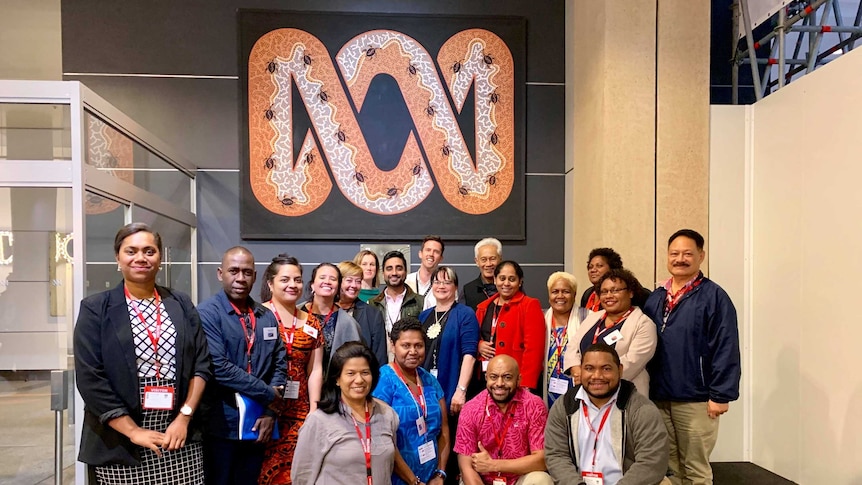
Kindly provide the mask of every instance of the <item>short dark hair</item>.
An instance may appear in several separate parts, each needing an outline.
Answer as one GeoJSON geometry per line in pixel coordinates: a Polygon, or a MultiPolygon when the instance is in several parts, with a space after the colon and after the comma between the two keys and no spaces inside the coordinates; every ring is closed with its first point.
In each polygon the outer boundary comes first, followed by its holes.
{"type": "Polygon", "coordinates": [[[634,274],[630,271],[621,267],[620,269],[611,269],[601,277],[598,283],[598,287],[600,288],[604,281],[608,279],[616,281],[622,281],[633,295],[638,295],[642,290],[642,286],[634,274]]]}
{"type": "Polygon", "coordinates": [[[623,268],[623,262],[621,256],[614,250],[611,248],[603,247],[601,248],[595,248],[590,251],[587,262],[587,266],[593,258],[597,256],[603,257],[607,262],[608,266],[612,269],[618,269],[623,268]]]}
{"type": "Polygon", "coordinates": [[[621,361],[619,355],[615,349],[615,348],[603,342],[599,341],[599,342],[591,344],[583,353],[584,357],[587,353],[594,352],[600,352],[609,354],[612,356],[613,360],[618,367],[621,365],[621,361]]]}
{"type": "Polygon", "coordinates": [[[698,250],[703,250],[705,241],[702,235],[695,231],[691,229],[680,229],[670,236],[668,240],[668,246],[670,246],[674,240],[680,237],[686,237],[693,240],[697,246],[698,250]]]}
{"type": "Polygon", "coordinates": [[[453,268],[449,266],[439,266],[435,272],[432,276],[432,282],[438,280],[438,275],[443,272],[454,284],[457,290],[458,284],[458,279],[457,274],[453,268]]]}
{"type": "Polygon", "coordinates": [[[150,226],[144,223],[139,222],[135,222],[126,225],[119,229],[115,236],[114,245],[114,249],[115,255],[118,255],[124,239],[138,232],[147,232],[153,235],[154,240],[161,256],[163,250],[162,241],[159,233],[152,230],[150,226]]]}
{"type": "Polygon", "coordinates": [[[523,270],[520,265],[516,262],[511,260],[506,260],[499,263],[495,269],[494,274],[495,278],[498,276],[501,270],[504,266],[508,265],[512,266],[515,271],[517,276],[518,276],[519,280],[523,280],[524,276],[523,270]]]}
{"type": "Polygon", "coordinates": [[[429,241],[433,241],[438,242],[441,246],[441,254],[443,253],[445,249],[445,245],[441,237],[436,235],[427,235],[423,240],[420,249],[424,248],[425,243],[429,241]]]}
{"type": "Polygon", "coordinates": [[[424,340],[426,333],[422,324],[416,317],[407,316],[394,323],[389,335],[390,339],[393,343],[397,341],[401,334],[408,331],[417,331],[421,333],[424,340]]]}
{"type": "Polygon", "coordinates": [[[268,284],[272,282],[275,276],[283,265],[290,265],[297,266],[299,269],[300,275],[302,275],[302,266],[296,258],[284,253],[281,253],[273,258],[263,274],[264,284],[261,285],[260,294],[261,301],[264,302],[268,301],[272,299],[272,293],[268,284]]]}
{"type": "Polygon", "coordinates": [[[378,360],[372,351],[363,343],[356,341],[351,341],[342,345],[332,353],[325,381],[322,386],[321,399],[318,405],[320,410],[328,414],[338,412],[343,414],[341,408],[341,391],[336,382],[341,374],[345,363],[351,358],[364,358],[368,363],[372,377],[371,388],[366,398],[369,403],[372,399],[372,393],[379,380],[380,373],[378,360]]]}
{"type": "Polygon", "coordinates": [[[323,267],[330,267],[334,269],[337,274],[337,278],[338,288],[336,288],[334,301],[338,302],[342,280],[342,275],[339,269],[335,264],[328,262],[324,262],[317,265],[312,271],[311,278],[308,282],[307,289],[310,295],[313,295],[312,285],[316,277],[317,271],[323,267]]]}
{"type": "Polygon", "coordinates": [[[385,265],[388,260],[393,258],[397,258],[401,259],[401,260],[407,270],[407,265],[405,255],[400,251],[394,250],[386,253],[383,257],[381,261],[381,267],[385,265]]]}

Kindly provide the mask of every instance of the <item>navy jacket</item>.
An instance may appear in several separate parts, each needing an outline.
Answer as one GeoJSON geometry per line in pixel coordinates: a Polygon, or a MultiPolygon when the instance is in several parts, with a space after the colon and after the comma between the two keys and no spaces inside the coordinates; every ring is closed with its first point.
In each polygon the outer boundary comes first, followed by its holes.
{"type": "Polygon", "coordinates": [[[741,370],[738,332],[736,311],[728,295],[720,286],[705,277],[700,284],[684,296],[669,315],[667,322],[662,321],[667,291],[663,286],[655,290],[648,299],[643,310],[657,325],[658,344],[655,355],[647,368],[650,375],[650,397],[654,400],[689,402],[703,402],[711,400],[717,403],[725,403],[738,399],[741,370]]]}
{"type": "Polygon", "coordinates": [[[276,398],[274,387],[286,384],[286,350],[280,335],[274,314],[266,308],[249,298],[249,308],[253,310],[256,319],[255,338],[251,354],[251,375],[247,371],[247,346],[243,328],[225,293],[220,290],[216,295],[200,304],[198,309],[206,336],[212,361],[214,378],[206,388],[202,408],[205,415],[207,434],[224,438],[236,439],[238,432],[238,415],[235,393],[239,392],[266,406],[276,398]],[[274,334],[275,338],[265,339],[265,333],[274,334]],[[265,331],[266,327],[274,330],[265,331]]]}
{"type": "MultiPolygon", "coordinates": [[[[113,464],[140,466],[139,447],[107,424],[112,419],[126,415],[130,416],[138,425],[142,425],[142,406],[140,396],[136,354],[128,308],[122,282],[114,288],[86,298],[81,302],[79,314],[74,330],[74,348],[76,384],[85,403],[80,451],[78,458],[81,462],[99,466],[113,464]]],[[[208,381],[207,389],[211,384],[210,360],[206,340],[197,312],[188,296],[164,287],[156,286],[165,309],[175,327],[176,367],[174,417],[185,402],[191,379],[197,375],[208,381]]],[[[197,412],[188,429],[189,442],[201,440],[200,421],[197,412]]]]}

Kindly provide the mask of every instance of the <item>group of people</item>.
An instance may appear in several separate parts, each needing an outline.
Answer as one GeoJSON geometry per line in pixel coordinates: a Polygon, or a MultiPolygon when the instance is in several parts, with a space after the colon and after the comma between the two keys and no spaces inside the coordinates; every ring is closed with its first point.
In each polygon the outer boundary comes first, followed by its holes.
{"type": "Polygon", "coordinates": [[[593,249],[587,261],[590,285],[577,305],[578,284],[573,275],[556,271],[547,280],[549,310],[522,291],[524,272],[517,262],[503,259],[503,244],[491,237],[477,242],[474,253],[479,276],[461,287],[454,268],[443,265],[445,243],[439,236],[426,236],[419,249],[420,269],[410,275],[404,254],[394,250],[381,257],[365,249],[351,261],[317,264],[305,289],[301,263],[286,253],[273,257],[263,274],[259,302],[250,295],[257,276],[253,254],[241,245],[227,250],[216,273],[223,289],[195,307],[187,295],[155,284],[163,250],[159,234],[146,225],[134,222],[118,230],[113,248],[123,280],[117,288],[83,299],[74,337],[77,385],[85,403],[80,458],[99,484],[175,483],[180,484],[442,484],[488,485],[713,483],[708,459],[717,438],[718,418],[738,396],[740,369],[736,314],[728,295],[699,271],[705,255],[702,235],[681,229],[668,239],[668,279],[650,294],[610,248],[593,249]]]}

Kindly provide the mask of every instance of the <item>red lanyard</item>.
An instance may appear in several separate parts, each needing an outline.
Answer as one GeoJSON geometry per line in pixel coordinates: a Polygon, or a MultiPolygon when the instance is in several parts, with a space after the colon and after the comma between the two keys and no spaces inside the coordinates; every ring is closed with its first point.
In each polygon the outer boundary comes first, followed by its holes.
{"type": "Polygon", "coordinates": [[[393,362],[392,366],[396,373],[404,384],[410,391],[416,403],[419,407],[420,413],[420,417],[426,417],[426,402],[424,396],[421,380],[417,369],[416,375],[417,379],[416,387],[418,392],[413,389],[405,378],[403,372],[397,362],[393,362]]]}
{"type": "MultiPolygon", "coordinates": [[[[336,308],[335,304],[333,304],[333,306],[330,310],[328,314],[326,316],[320,323],[321,329],[326,325],[333,314],[336,308]]],[[[313,310],[313,303],[310,303],[308,309],[309,307],[309,313],[313,314],[311,315],[316,315],[314,311],[313,310]]]]}
{"type": "MultiPolygon", "coordinates": [[[[503,428],[500,434],[497,429],[493,429],[495,441],[497,448],[497,459],[501,458],[502,456],[504,441],[513,419],[515,415],[516,403],[517,402],[511,401],[506,410],[507,417],[504,423],[503,428]]],[[[481,433],[483,425],[486,416],[490,418],[489,405],[489,395],[486,395],[485,412],[482,418],[479,429],[481,433]]]]}
{"type": "Polygon", "coordinates": [[[295,309],[295,313],[293,315],[293,322],[289,334],[283,324],[279,314],[273,301],[271,299],[269,303],[277,321],[280,331],[285,342],[286,350],[286,355],[288,363],[288,368],[290,369],[292,362],[292,351],[297,319],[296,314],[299,311],[295,309]]]}
{"type": "Polygon", "coordinates": [[[600,300],[596,291],[594,290],[590,295],[587,303],[586,308],[590,310],[595,312],[600,310],[600,300]]]}
{"type": "Polygon", "coordinates": [[[272,306],[272,310],[276,318],[278,324],[281,330],[282,335],[286,344],[286,350],[288,358],[290,358],[291,353],[294,340],[294,336],[295,332],[297,319],[296,314],[293,315],[293,322],[289,334],[283,324],[279,314],[276,308],[274,303],[270,300],[269,302],[272,306]]]}
{"type": "Polygon", "coordinates": [[[599,436],[606,422],[616,400],[616,399],[610,401],[600,423],[598,430],[594,429],[589,417],[588,406],[586,402],[582,402],[582,406],[583,414],[590,430],[596,436],[593,449],[594,453],[592,461],[592,465],[594,468],[596,463],[597,449],[599,436]]]}
{"type": "Polygon", "coordinates": [[[365,404],[365,438],[363,439],[361,431],[357,422],[351,410],[351,417],[353,421],[356,432],[363,450],[365,457],[367,480],[367,485],[373,485],[373,481],[371,463],[371,451],[372,441],[371,436],[370,415],[367,401],[365,404]]]}
{"type": "MultiPolygon", "coordinates": [[[[687,283],[674,294],[671,292],[672,284],[672,278],[665,283],[666,294],[666,298],[663,318],[666,324],[669,315],[686,294],[698,286],[703,281],[703,273],[701,272],[694,279],[687,283]]],[[[664,325],[661,330],[664,331],[664,325]]]]}
{"type": "MultiPolygon", "coordinates": [[[[607,316],[606,314],[602,319],[600,319],[597,325],[592,343],[595,344],[597,341],[599,336],[606,330],[605,323],[607,316]]],[[[618,321],[614,323],[614,326],[622,324],[627,317],[631,314],[635,307],[631,307],[618,321]]]]}
{"type": "Polygon", "coordinates": [[[250,308],[248,314],[251,326],[251,334],[249,334],[248,329],[244,315],[232,301],[230,303],[233,309],[239,317],[240,322],[243,327],[244,332],[243,333],[245,337],[247,346],[247,371],[250,375],[252,371],[251,364],[251,358],[253,345],[255,340],[256,320],[254,313],[253,308],[250,308]]]}
{"type": "Polygon", "coordinates": [[[132,297],[127,287],[124,287],[125,296],[131,303],[141,322],[145,328],[154,350],[154,358],[155,362],[156,378],[161,378],[160,370],[161,364],[158,358],[158,344],[160,339],[162,322],[161,317],[161,300],[154,288],[154,295],[156,310],[156,321],[155,334],[151,331],[147,322],[139,308],[136,301],[132,297]]]}

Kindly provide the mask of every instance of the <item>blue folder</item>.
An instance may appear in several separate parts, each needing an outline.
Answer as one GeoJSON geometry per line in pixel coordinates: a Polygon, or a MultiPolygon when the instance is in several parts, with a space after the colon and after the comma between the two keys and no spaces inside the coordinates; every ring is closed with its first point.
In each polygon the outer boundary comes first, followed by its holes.
{"type": "MultiPolygon", "coordinates": [[[[262,416],[266,408],[258,402],[251,398],[240,393],[235,393],[239,416],[238,437],[239,440],[257,440],[259,432],[252,430],[257,419],[262,416]]],[[[275,440],[279,438],[279,430],[277,421],[275,421],[271,439],[275,440]]]]}

